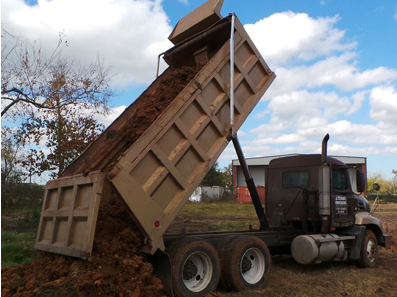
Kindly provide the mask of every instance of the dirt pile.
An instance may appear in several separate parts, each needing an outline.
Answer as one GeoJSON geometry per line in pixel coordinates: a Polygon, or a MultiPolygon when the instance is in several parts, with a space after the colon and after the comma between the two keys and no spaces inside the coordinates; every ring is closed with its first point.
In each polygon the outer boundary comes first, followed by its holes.
{"type": "Polygon", "coordinates": [[[119,158],[149,127],[160,115],[195,76],[200,71],[201,67],[192,67],[184,66],[177,68],[171,66],[160,76],[108,127],[105,132],[98,137],[87,149],[66,168],[62,175],[67,176],[98,170],[110,171],[119,158]]]}
{"type": "Polygon", "coordinates": [[[86,260],[45,253],[41,259],[27,264],[2,268],[1,296],[8,296],[120,296],[164,296],[163,287],[160,280],[153,276],[151,264],[144,262],[139,252],[142,241],[142,237],[119,198],[113,194],[102,200],[99,213],[92,257],[86,260]]]}
{"type": "Polygon", "coordinates": [[[132,116],[128,121],[125,127],[125,140],[129,146],[137,140],[168,106],[173,100],[194,77],[200,68],[196,67],[189,67],[185,66],[180,68],[172,68],[160,78],[159,84],[155,88],[150,88],[142,94],[142,96],[132,116]]]}

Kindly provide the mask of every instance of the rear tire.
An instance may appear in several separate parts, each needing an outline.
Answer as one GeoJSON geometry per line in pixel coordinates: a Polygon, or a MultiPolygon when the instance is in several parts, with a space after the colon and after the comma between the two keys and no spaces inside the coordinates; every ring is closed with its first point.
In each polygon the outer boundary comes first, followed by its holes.
{"type": "Polygon", "coordinates": [[[171,262],[173,293],[178,297],[195,297],[202,296],[208,293],[208,292],[216,290],[220,277],[220,262],[218,254],[214,247],[209,242],[198,240],[183,240],[177,242],[171,246],[168,252],[171,262]]]}
{"type": "Polygon", "coordinates": [[[359,267],[364,268],[372,268],[376,266],[378,259],[378,244],[377,239],[373,231],[368,229],[365,232],[365,234],[361,248],[360,254],[360,258],[359,258],[357,263],[359,267]]]}
{"type": "Polygon", "coordinates": [[[227,289],[241,291],[249,289],[257,289],[265,286],[269,278],[271,266],[271,258],[269,250],[263,241],[255,237],[239,237],[228,242],[223,251],[222,264],[222,285],[227,289]]]}

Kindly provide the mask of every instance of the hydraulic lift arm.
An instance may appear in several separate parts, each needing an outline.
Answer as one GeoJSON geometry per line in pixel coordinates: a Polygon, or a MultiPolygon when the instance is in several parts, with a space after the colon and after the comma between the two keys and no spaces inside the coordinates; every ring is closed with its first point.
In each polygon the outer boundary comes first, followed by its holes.
{"type": "Polygon", "coordinates": [[[254,207],[260,223],[260,230],[268,230],[268,222],[261,202],[256,188],[255,183],[251,175],[244,155],[237,137],[237,133],[233,132],[230,137],[232,141],[235,148],[236,153],[245,177],[246,183],[252,199],[254,207]]]}

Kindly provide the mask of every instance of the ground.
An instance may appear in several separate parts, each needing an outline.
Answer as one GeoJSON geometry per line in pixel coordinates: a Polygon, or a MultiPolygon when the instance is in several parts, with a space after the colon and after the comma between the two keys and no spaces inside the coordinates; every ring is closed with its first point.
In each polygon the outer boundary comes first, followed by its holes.
{"type": "MultiPolygon", "coordinates": [[[[366,269],[358,268],[353,261],[341,262],[333,262],[304,266],[296,263],[291,255],[272,256],[272,269],[270,279],[265,289],[240,292],[225,292],[219,291],[212,296],[233,297],[254,297],[258,296],[277,297],[295,297],[342,296],[360,297],[365,296],[397,296],[397,203],[380,204],[381,209],[380,216],[377,210],[374,215],[381,218],[385,233],[392,236],[390,249],[380,248],[378,266],[372,269],[366,269]]],[[[238,211],[232,212],[227,204],[217,207],[209,205],[200,207],[202,215],[198,215],[199,211],[194,211],[194,205],[188,205],[177,219],[177,223],[173,225],[174,231],[178,230],[178,226],[185,226],[188,230],[195,231],[202,229],[205,224],[209,230],[219,230],[220,225],[232,224],[232,228],[239,228],[240,220],[235,220],[234,216],[238,216],[245,222],[253,225],[257,224],[252,205],[240,205],[238,211]],[[221,215],[214,216],[215,208],[221,209],[221,215]]]]}
{"type": "MultiPolygon", "coordinates": [[[[119,218],[106,228],[98,227],[102,232],[96,240],[96,253],[90,261],[74,259],[67,257],[49,255],[28,264],[2,268],[2,296],[53,296],[54,292],[59,296],[140,296],[164,296],[159,279],[153,277],[150,264],[144,262],[137,249],[139,236],[135,228],[130,228],[122,222],[130,222],[124,212],[120,212],[120,205],[114,202],[108,205],[108,213],[119,218]],[[113,230],[119,230],[118,235],[113,235],[111,240],[104,240],[113,230]]],[[[264,289],[241,292],[225,292],[220,290],[209,295],[215,297],[243,297],[265,296],[269,297],[318,296],[397,296],[397,241],[397,204],[381,204],[381,218],[383,222],[385,233],[392,235],[392,244],[389,250],[380,247],[378,266],[372,269],[360,269],[352,262],[334,262],[305,266],[299,265],[289,255],[273,256],[270,280],[264,289]]],[[[252,205],[239,205],[230,202],[224,203],[187,204],[173,227],[175,232],[181,225],[196,231],[206,226],[207,230],[220,230],[222,225],[229,230],[235,228],[244,229],[249,223],[255,226],[256,222],[252,205]]],[[[107,221],[103,214],[99,219],[99,227],[107,221]]],[[[20,230],[11,224],[12,231],[25,232],[25,228],[20,230]]]]}

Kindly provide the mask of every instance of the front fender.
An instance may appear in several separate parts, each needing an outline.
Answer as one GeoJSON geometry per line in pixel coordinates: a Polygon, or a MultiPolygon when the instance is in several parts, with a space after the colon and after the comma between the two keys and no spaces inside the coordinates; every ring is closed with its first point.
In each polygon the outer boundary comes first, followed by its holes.
{"type": "Polygon", "coordinates": [[[364,226],[365,226],[373,231],[377,237],[378,243],[386,248],[390,248],[389,247],[390,236],[388,235],[383,234],[383,230],[381,221],[377,218],[372,216],[370,213],[364,212],[360,212],[356,214],[355,219],[355,225],[364,226]]]}
{"type": "Polygon", "coordinates": [[[378,218],[374,217],[369,213],[365,212],[360,212],[355,214],[355,225],[375,225],[381,230],[382,230],[382,226],[381,222],[378,218]]]}

